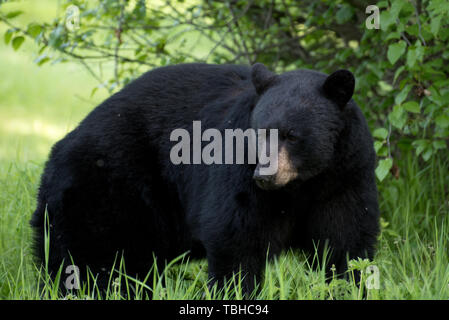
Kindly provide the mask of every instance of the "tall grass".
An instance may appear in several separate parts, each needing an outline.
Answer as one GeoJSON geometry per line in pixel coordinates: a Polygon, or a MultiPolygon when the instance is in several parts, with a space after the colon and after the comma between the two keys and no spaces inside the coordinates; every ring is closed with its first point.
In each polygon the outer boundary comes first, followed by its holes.
{"type": "MultiPolygon", "coordinates": [[[[449,265],[448,242],[449,237],[448,160],[435,157],[427,165],[420,164],[412,155],[408,155],[399,164],[402,170],[399,180],[391,179],[380,186],[380,202],[382,217],[382,232],[379,238],[378,252],[373,262],[354,261],[354,266],[365,272],[367,264],[378,267],[380,288],[367,290],[364,284],[358,287],[350,281],[335,279],[327,284],[323,269],[313,270],[302,252],[288,251],[267,265],[256,299],[449,299],[449,265]]],[[[39,267],[34,264],[31,254],[31,235],[28,222],[35,205],[35,194],[42,165],[29,162],[24,164],[16,163],[0,167],[0,299],[218,299],[239,299],[243,297],[240,274],[231,279],[224,290],[209,290],[207,279],[207,261],[189,261],[188,256],[181,256],[167,264],[163,270],[158,270],[156,264],[149,265],[147,278],[138,280],[126,275],[125,261],[119,258],[111,269],[108,290],[101,293],[95,285],[95,276],[91,276],[88,284],[83,284],[80,289],[64,296],[58,291],[59,279],[54,284],[45,272],[45,267],[39,267]]]]}

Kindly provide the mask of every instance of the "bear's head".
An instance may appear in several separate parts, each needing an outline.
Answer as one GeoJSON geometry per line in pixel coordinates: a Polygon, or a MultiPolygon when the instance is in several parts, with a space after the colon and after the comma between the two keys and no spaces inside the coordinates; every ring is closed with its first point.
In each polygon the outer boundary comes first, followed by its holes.
{"type": "Polygon", "coordinates": [[[280,188],[289,184],[302,183],[321,173],[331,166],[336,152],[336,148],[339,136],[345,125],[343,113],[354,92],[355,81],[352,73],[346,70],[337,70],[329,76],[319,72],[310,70],[297,70],[278,75],[271,72],[263,64],[257,63],[252,68],[252,82],[259,97],[251,116],[251,126],[255,129],[278,129],[278,142],[277,173],[268,175],[261,174],[262,164],[257,164],[253,177],[259,187],[266,190],[280,188]]]}

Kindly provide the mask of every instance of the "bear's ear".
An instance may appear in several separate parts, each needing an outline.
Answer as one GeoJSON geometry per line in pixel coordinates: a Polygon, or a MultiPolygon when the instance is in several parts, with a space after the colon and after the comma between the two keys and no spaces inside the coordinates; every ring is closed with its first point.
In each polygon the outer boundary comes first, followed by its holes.
{"type": "Polygon", "coordinates": [[[332,101],[336,102],[342,110],[351,98],[353,94],[355,85],[355,80],[353,75],[350,71],[342,69],[343,70],[338,70],[328,76],[323,85],[324,92],[332,101]]]}
{"type": "Polygon", "coordinates": [[[261,63],[257,63],[252,66],[251,73],[251,75],[252,81],[257,93],[260,95],[265,91],[272,82],[276,79],[277,75],[267,69],[265,65],[261,63]]]}

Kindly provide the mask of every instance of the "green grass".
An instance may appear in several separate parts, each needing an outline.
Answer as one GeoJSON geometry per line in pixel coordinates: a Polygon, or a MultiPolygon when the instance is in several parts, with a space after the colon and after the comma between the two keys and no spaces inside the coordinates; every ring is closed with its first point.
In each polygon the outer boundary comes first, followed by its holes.
{"type": "MultiPolygon", "coordinates": [[[[425,165],[419,165],[416,159],[410,155],[400,162],[402,171],[400,179],[387,181],[381,189],[380,196],[383,228],[379,238],[378,253],[372,263],[379,269],[379,289],[368,290],[367,299],[449,299],[449,256],[448,252],[449,222],[447,190],[449,179],[447,175],[448,161],[435,158],[425,165]]],[[[34,266],[30,251],[31,237],[28,221],[35,204],[35,194],[43,164],[30,162],[22,163],[12,161],[9,166],[0,166],[0,189],[0,299],[15,299],[64,298],[58,294],[55,285],[48,283],[41,290],[38,285],[38,279],[47,280],[46,275],[34,266]]],[[[123,274],[122,261],[115,266],[108,295],[101,295],[101,299],[123,299],[125,292],[129,298],[146,298],[144,288],[152,290],[154,299],[183,299],[242,298],[238,276],[233,279],[228,289],[222,292],[212,293],[207,290],[207,263],[203,261],[186,261],[186,257],[179,257],[180,263],[173,263],[156,275],[150,273],[146,283],[137,282],[138,292],[133,292],[131,288],[137,285],[135,281],[123,274]],[[129,281],[116,281],[116,276],[129,281]]],[[[326,284],[323,270],[313,271],[301,252],[289,251],[267,265],[258,299],[358,299],[363,297],[361,289],[350,282],[338,279],[326,284]]],[[[85,288],[65,298],[78,299],[100,298],[98,291],[92,288],[93,278],[89,290],[85,288]]],[[[360,261],[358,266],[365,271],[366,263],[360,261]]]]}
{"type": "MultiPolygon", "coordinates": [[[[40,175],[51,145],[74,127],[105,96],[100,93],[90,99],[91,88],[97,84],[80,66],[73,64],[46,65],[38,68],[33,62],[33,44],[27,40],[19,51],[15,52],[0,41],[0,69],[3,76],[0,80],[0,299],[91,299],[100,297],[90,281],[89,288],[84,288],[69,296],[62,297],[43,271],[34,265],[31,253],[31,232],[28,221],[34,209],[40,175]],[[43,288],[38,285],[39,281],[44,283],[43,288]]],[[[399,179],[388,178],[380,186],[380,204],[382,220],[382,232],[379,238],[378,251],[372,264],[378,267],[380,286],[378,290],[369,290],[366,297],[370,299],[449,299],[449,175],[449,160],[446,154],[433,158],[427,163],[421,163],[410,153],[404,153],[397,163],[401,170],[399,179]]],[[[101,295],[102,299],[123,299],[126,292],[128,298],[146,298],[144,288],[151,290],[153,299],[188,299],[241,298],[242,294],[238,277],[232,279],[228,288],[221,292],[209,292],[207,288],[207,263],[203,261],[189,261],[184,257],[180,257],[178,263],[169,264],[167,268],[150,275],[145,283],[136,282],[122,274],[124,264],[120,259],[116,266],[107,295],[101,295]],[[132,291],[132,286],[137,287],[137,292],[132,291]]],[[[313,271],[301,252],[287,252],[267,265],[258,299],[361,299],[364,286],[360,288],[345,280],[335,280],[326,284],[323,270],[313,271]]],[[[57,13],[56,1],[40,1],[27,9],[25,15],[18,18],[28,22],[41,15],[50,18],[57,13]]],[[[365,270],[367,263],[358,261],[354,266],[365,270]]],[[[0,26],[0,35],[6,29],[0,26]]]]}

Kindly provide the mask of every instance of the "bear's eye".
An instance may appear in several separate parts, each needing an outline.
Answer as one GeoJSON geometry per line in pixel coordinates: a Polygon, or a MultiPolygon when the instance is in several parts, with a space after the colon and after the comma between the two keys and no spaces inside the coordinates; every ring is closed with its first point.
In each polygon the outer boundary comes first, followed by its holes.
{"type": "Polygon", "coordinates": [[[291,130],[286,134],[285,138],[290,142],[295,142],[299,140],[299,138],[294,134],[293,130],[291,130]]]}

